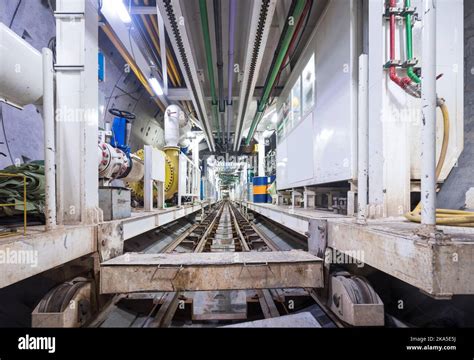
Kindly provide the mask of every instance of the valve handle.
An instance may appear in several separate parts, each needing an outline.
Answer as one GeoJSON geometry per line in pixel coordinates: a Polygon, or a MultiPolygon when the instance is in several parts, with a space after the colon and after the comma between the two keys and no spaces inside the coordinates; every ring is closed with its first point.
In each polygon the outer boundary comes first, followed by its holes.
{"type": "Polygon", "coordinates": [[[127,111],[121,110],[114,108],[110,109],[109,108],[109,113],[117,117],[124,118],[128,120],[132,120],[136,119],[136,115],[132,113],[127,111]]]}

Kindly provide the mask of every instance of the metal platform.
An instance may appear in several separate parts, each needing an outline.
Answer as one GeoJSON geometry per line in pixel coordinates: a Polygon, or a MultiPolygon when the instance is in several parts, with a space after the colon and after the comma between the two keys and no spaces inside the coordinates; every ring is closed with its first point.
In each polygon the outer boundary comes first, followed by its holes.
{"type": "Polygon", "coordinates": [[[288,251],[286,252],[196,253],[168,254],[138,254],[128,253],[105,262],[101,264],[101,294],[140,292],[165,291],[200,291],[287,288],[317,288],[323,286],[322,260],[304,251],[288,251]]]}
{"type": "Polygon", "coordinates": [[[96,251],[96,226],[70,226],[46,232],[43,226],[28,227],[27,236],[21,235],[0,239],[0,288],[5,287],[58,266],[96,251]]]}
{"type": "Polygon", "coordinates": [[[323,230],[327,239],[328,247],[335,249],[347,255],[360,263],[364,263],[418,288],[434,297],[441,298],[448,298],[454,295],[474,294],[474,277],[473,273],[474,247],[474,229],[462,227],[441,227],[437,228],[443,233],[441,239],[428,239],[416,234],[421,225],[409,222],[403,218],[392,218],[380,220],[370,220],[364,225],[358,224],[354,218],[321,211],[306,209],[294,209],[287,206],[280,206],[269,204],[260,204],[243,202],[243,206],[276,222],[292,230],[304,235],[310,235],[310,224],[323,230]]]}
{"type": "Polygon", "coordinates": [[[180,208],[170,208],[151,212],[139,211],[133,212],[130,218],[93,225],[82,225],[61,227],[54,230],[46,232],[44,226],[36,226],[28,227],[27,235],[18,235],[0,239],[0,288],[5,287],[71,261],[98,251],[103,259],[107,259],[113,256],[120,255],[123,251],[123,242],[134,237],[199,211],[210,204],[205,203],[204,204],[184,206],[180,208]]]}

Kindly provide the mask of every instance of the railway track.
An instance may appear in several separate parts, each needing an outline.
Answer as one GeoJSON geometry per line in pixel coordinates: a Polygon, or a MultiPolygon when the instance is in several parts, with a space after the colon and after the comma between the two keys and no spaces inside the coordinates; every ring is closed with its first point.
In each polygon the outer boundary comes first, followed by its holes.
{"type": "MultiPolygon", "coordinates": [[[[245,308],[260,309],[260,314],[265,318],[272,318],[293,313],[308,307],[312,309],[313,316],[325,327],[340,327],[341,325],[316,298],[311,289],[268,289],[266,290],[248,290],[201,292],[174,292],[142,294],[116,295],[98,317],[92,322],[91,326],[107,326],[107,320],[113,313],[114,309],[120,309],[120,303],[127,303],[132,312],[134,308],[133,301],[140,300],[147,300],[152,303],[151,309],[141,310],[141,314],[136,316],[128,326],[133,327],[171,327],[178,317],[189,316],[189,304],[193,308],[191,317],[193,322],[198,322],[200,326],[206,326],[206,321],[212,321],[213,327],[218,322],[225,322],[231,320],[247,320],[247,310],[243,314],[242,309],[244,304],[245,308]]],[[[190,227],[161,250],[162,253],[175,253],[267,251],[280,251],[277,245],[242,214],[236,206],[228,201],[224,201],[215,205],[203,219],[190,227]]],[[[181,325],[188,326],[190,321],[184,320],[181,325]]]]}

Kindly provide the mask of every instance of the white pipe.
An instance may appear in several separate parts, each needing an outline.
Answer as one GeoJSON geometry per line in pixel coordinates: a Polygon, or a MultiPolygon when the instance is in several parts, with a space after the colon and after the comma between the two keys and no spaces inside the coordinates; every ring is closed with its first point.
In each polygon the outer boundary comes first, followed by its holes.
{"type": "Polygon", "coordinates": [[[54,104],[54,82],[53,55],[51,50],[47,48],[42,48],[43,68],[43,110],[44,132],[44,154],[45,176],[45,208],[46,230],[50,230],[56,227],[56,183],[55,158],[56,154],[55,143],[55,127],[54,104]]]}
{"type": "Polygon", "coordinates": [[[165,145],[167,147],[188,147],[191,143],[188,138],[188,132],[192,130],[191,122],[184,111],[177,105],[169,105],[165,111],[164,127],[165,145]]]}
{"type": "Polygon", "coordinates": [[[260,177],[264,177],[265,175],[265,139],[263,135],[264,134],[260,134],[258,146],[258,176],[260,177]]]}
{"type": "Polygon", "coordinates": [[[422,53],[422,124],[421,134],[422,138],[421,155],[422,170],[421,183],[421,199],[422,203],[421,216],[421,221],[423,225],[430,227],[435,227],[436,223],[436,108],[437,104],[436,81],[436,0],[423,0],[423,8],[422,53]]]}
{"type": "Polygon", "coordinates": [[[178,145],[180,134],[179,135],[180,121],[180,116],[184,115],[180,107],[176,105],[169,105],[165,111],[164,125],[165,147],[177,147],[178,145]]]}
{"type": "Polygon", "coordinates": [[[368,204],[368,159],[369,155],[368,140],[369,135],[368,118],[368,83],[369,79],[368,74],[368,54],[362,54],[359,58],[359,77],[358,100],[358,219],[361,223],[366,221],[368,204]]]}

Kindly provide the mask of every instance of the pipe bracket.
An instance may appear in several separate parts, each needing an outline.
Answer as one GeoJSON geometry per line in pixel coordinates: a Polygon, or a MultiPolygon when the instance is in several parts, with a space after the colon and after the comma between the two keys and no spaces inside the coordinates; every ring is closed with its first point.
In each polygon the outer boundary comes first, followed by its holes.
{"type": "Polygon", "coordinates": [[[389,69],[394,67],[401,68],[403,67],[404,63],[400,60],[389,60],[384,66],[385,69],[389,69]]]}
{"type": "Polygon", "coordinates": [[[409,60],[408,60],[404,62],[403,61],[402,67],[404,68],[415,67],[418,63],[419,62],[418,59],[414,58],[409,60]]]}
{"type": "Polygon", "coordinates": [[[401,7],[388,7],[385,13],[384,14],[384,18],[389,19],[391,15],[394,15],[398,17],[404,17],[407,15],[416,15],[416,7],[405,7],[407,8],[401,7]]]}

